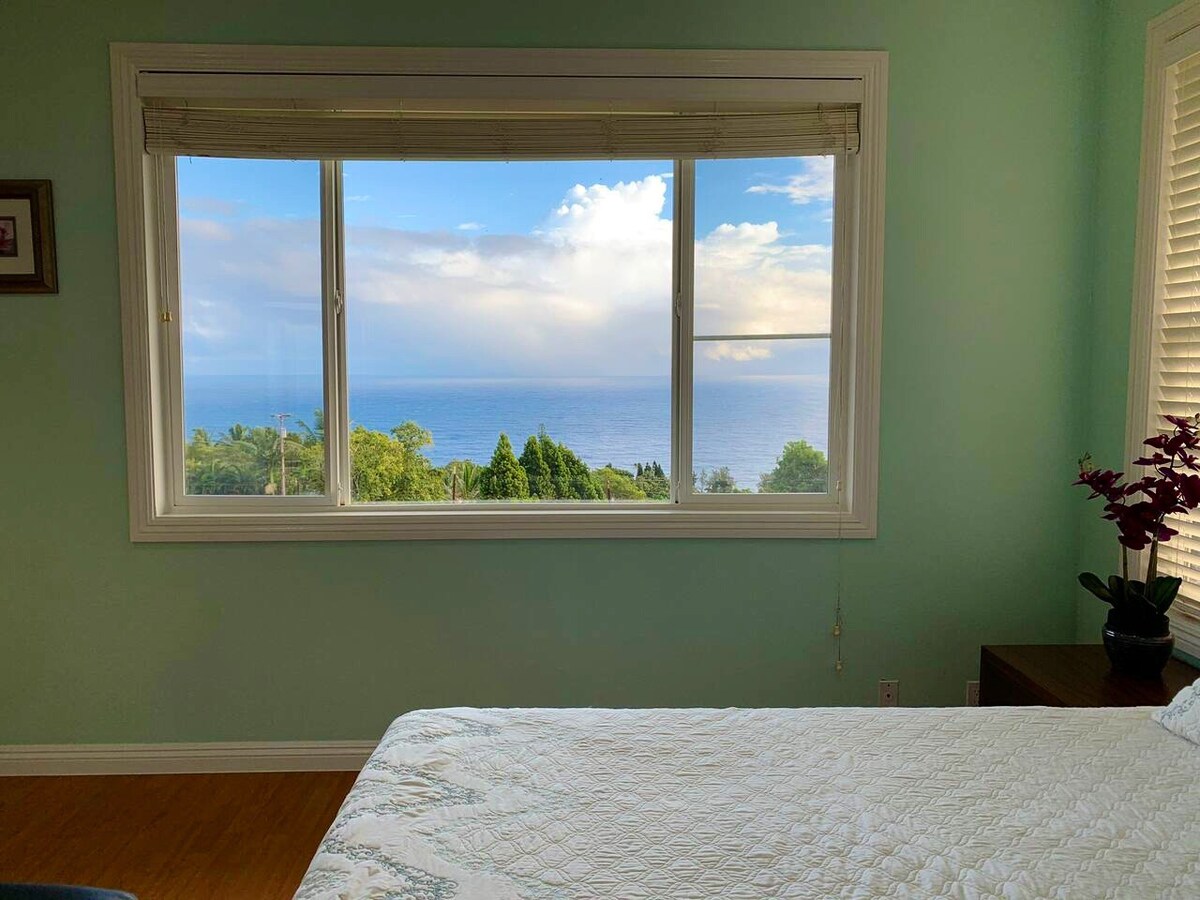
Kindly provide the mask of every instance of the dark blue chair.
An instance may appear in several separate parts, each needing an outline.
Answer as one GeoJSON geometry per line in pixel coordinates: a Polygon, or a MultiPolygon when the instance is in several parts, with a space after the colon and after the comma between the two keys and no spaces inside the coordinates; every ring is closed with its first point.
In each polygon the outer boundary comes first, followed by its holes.
{"type": "Polygon", "coordinates": [[[138,900],[134,895],[121,891],[77,886],[34,884],[0,884],[0,900],[138,900]]]}

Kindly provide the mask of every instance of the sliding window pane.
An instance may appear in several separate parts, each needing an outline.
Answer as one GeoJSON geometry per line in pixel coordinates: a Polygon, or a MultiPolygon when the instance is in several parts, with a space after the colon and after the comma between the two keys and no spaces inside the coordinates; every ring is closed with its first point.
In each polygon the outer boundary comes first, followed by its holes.
{"type": "Polygon", "coordinates": [[[693,489],[700,493],[825,493],[828,489],[829,394],[834,172],[834,157],[704,160],[696,162],[693,411],[693,489]]]}
{"type": "Polygon", "coordinates": [[[697,341],[695,345],[693,433],[693,490],[702,493],[825,493],[828,489],[829,340],[697,341]]]}
{"type": "Polygon", "coordinates": [[[180,326],[182,333],[183,411],[185,438],[185,486],[187,494],[294,496],[325,492],[320,229],[320,175],[318,162],[182,158],[177,161],[181,281],[180,326]]]}
{"type": "Polygon", "coordinates": [[[833,234],[834,156],[789,158],[698,160],[695,165],[695,334],[701,335],[745,336],[762,334],[829,333],[833,234]]]}
{"type": "Polygon", "coordinates": [[[670,456],[672,197],[670,162],[574,161],[568,162],[349,162],[344,164],[350,438],[353,496],[355,502],[667,501],[670,456]]]}

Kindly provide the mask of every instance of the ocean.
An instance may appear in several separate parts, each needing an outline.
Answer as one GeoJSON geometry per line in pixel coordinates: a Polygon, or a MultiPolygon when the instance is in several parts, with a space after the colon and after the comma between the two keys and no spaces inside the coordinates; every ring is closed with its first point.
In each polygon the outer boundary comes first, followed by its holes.
{"type": "MultiPolygon", "coordinates": [[[[635,463],[656,460],[670,470],[670,384],[668,378],[616,377],[609,378],[427,379],[350,379],[350,423],[384,431],[410,419],[431,432],[435,443],[425,451],[435,466],[464,457],[484,464],[490,459],[500,431],[507,432],[518,455],[526,438],[542,427],[593,467],[610,464],[631,470],[635,463]]],[[[727,465],[739,486],[755,487],[760,474],[771,470],[785,443],[802,438],[821,451],[827,451],[828,380],[818,376],[748,376],[716,381],[698,381],[695,386],[693,463],[696,471],[727,465]]],[[[299,420],[312,424],[312,412],[321,406],[321,386],[317,379],[288,380],[192,377],[185,383],[185,426],[188,434],[199,427],[216,436],[236,422],[249,426],[275,425],[274,413],[290,413],[289,427],[295,429],[299,420]]]]}

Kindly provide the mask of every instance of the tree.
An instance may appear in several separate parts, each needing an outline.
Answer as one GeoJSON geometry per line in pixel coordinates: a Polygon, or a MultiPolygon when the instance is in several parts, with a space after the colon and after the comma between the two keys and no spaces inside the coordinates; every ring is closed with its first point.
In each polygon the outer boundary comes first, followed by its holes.
{"type": "Polygon", "coordinates": [[[471,460],[453,460],[443,468],[443,483],[451,500],[470,500],[479,499],[481,492],[481,483],[485,468],[471,460]]]}
{"type": "Polygon", "coordinates": [[[657,462],[645,463],[647,464],[638,463],[635,468],[634,482],[645,494],[650,499],[670,499],[670,485],[661,466],[657,462]]]}
{"type": "Polygon", "coordinates": [[[710,472],[702,470],[699,476],[699,491],[706,493],[749,493],[749,489],[743,489],[738,487],[735,480],[727,466],[722,466],[714,469],[710,472]]]}
{"type": "Polygon", "coordinates": [[[266,483],[266,477],[243,447],[224,441],[214,442],[205,429],[195,429],[191,440],[185,449],[185,478],[187,491],[191,494],[240,495],[261,493],[266,483]]]}
{"type": "Polygon", "coordinates": [[[356,426],[350,434],[351,474],[354,499],[361,502],[402,501],[429,501],[445,499],[446,493],[439,471],[433,467],[421,451],[433,442],[430,433],[410,421],[392,429],[390,435],[356,426]]]}
{"type": "Polygon", "coordinates": [[[558,446],[560,456],[568,475],[568,488],[565,496],[570,499],[587,500],[598,500],[604,497],[600,486],[593,478],[589,467],[572,451],[560,442],[558,446]]]}
{"type": "Polygon", "coordinates": [[[543,459],[548,467],[555,499],[572,499],[571,473],[567,466],[559,444],[556,444],[543,427],[538,431],[538,439],[543,459]]]}
{"type": "Polygon", "coordinates": [[[551,500],[556,498],[550,470],[542,453],[541,444],[536,436],[530,436],[526,442],[519,461],[527,477],[529,494],[534,497],[551,500]]]}
{"type": "Polygon", "coordinates": [[[403,472],[403,458],[386,434],[357,425],[350,433],[351,473],[353,499],[360,502],[381,502],[393,500],[403,472]]]}
{"type": "Polygon", "coordinates": [[[324,410],[318,409],[314,411],[313,420],[314,424],[310,426],[302,420],[298,420],[297,425],[303,436],[303,442],[308,443],[324,443],[325,431],[325,421],[324,410]]]}
{"type": "Polygon", "coordinates": [[[617,469],[610,464],[604,467],[593,470],[592,475],[601,497],[608,500],[635,500],[646,499],[646,494],[636,485],[632,473],[617,469]]]}
{"type": "Polygon", "coordinates": [[[289,488],[295,483],[294,493],[303,494],[322,494],[325,490],[325,453],[324,440],[325,436],[324,411],[319,409],[314,411],[313,425],[309,426],[302,420],[297,422],[298,432],[288,433],[289,445],[287,449],[289,488]]]}
{"type": "Polygon", "coordinates": [[[529,487],[527,475],[514,454],[509,438],[502,431],[490,463],[485,472],[481,487],[482,496],[488,499],[526,499],[529,495],[529,487]]]}
{"type": "Polygon", "coordinates": [[[828,490],[828,464],[824,454],[802,440],[787,442],[782,453],[777,459],[774,470],[759,477],[759,492],[782,493],[822,493],[828,490]]]}

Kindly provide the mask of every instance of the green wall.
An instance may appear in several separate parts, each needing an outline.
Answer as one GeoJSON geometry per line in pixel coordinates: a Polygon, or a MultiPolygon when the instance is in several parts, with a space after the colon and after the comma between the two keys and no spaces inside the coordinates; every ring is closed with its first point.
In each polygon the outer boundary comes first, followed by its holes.
{"type": "MultiPolygon", "coordinates": [[[[877,679],[897,676],[905,704],[960,703],[983,642],[1064,641],[1075,634],[1080,500],[1067,485],[1088,425],[1085,392],[1099,409],[1120,367],[1089,377],[1089,339],[1109,327],[1090,316],[1096,113],[1102,17],[1091,0],[740,2],[382,2],[81,2],[10,0],[0,6],[0,52],[6,75],[0,102],[0,176],[54,179],[62,293],[46,297],[0,296],[0,394],[6,414],[0,470],[0,742],[219,740],[369,738],[405,709],[452,704],[747,705],[874,704],[877,679]],[[888,49],[892,65],[887,205],[880,526],[871,541],[574,541],[136,546],[128,542],[107,50],[114,40],[377,44],[888,49]],[[845,582],[845,673],[835,675],[830,628],[838,567],[845,582]]],[[[1124,358],[1123,312],[1111,312],[1112,352],[1124,358]]],[[[1104,161],[1124,170],[1126,151],[1105,145],[1104,161]]],[[[1123,210],[1126,197],[1100,199],[1123,210]]]]}

